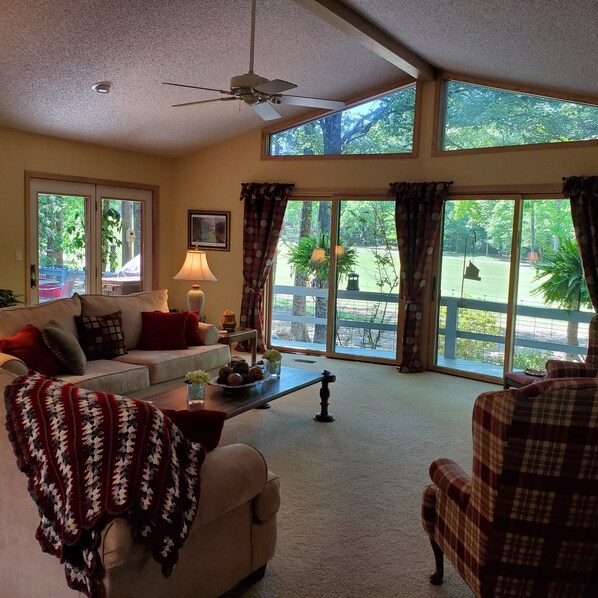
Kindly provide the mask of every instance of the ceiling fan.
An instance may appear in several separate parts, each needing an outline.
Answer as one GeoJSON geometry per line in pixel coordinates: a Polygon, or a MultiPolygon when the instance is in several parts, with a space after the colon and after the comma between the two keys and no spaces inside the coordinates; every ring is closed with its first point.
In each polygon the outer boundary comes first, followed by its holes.
{"type": "Polygon", "coordinates": [[[219,98],[176,104],[172,107],[180,107],[219,101],[240,100],[247,104],[265,121],[281,118],[280,114],[273,105],[292,105],[334,110],[344,107],[344,102],[331,100],[290,95],[282,95],[282,92],[297,88],[295,84],[279,79],[269,80],[254,73],[253,69],[254,63],[255,31],[256,0],[252,0],[249,71],[244,74],[232,77],[230,81],[230,90],[224,90],[176,83],[162,82],[167,85],[217,92],[226,96],[219,98]]]}

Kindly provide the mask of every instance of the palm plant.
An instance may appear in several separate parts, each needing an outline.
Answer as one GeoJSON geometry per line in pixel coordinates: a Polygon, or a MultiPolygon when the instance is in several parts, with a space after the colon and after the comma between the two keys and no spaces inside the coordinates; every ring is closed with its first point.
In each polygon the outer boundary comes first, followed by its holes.
{"type": "MultiPolygon", "coordinates": [[[[568,238],[558,237],[558,248],[554,251],[546,252],[541,262],[536,262],[536,274],[533,280],[541,283],[531,292],[536,295],[541,294],[546,304],[553,303],[564,309],[571,311],[579,311],[581,307],[591,307],[591,302],[584,276],[582,263],[576,241],[568,238]]],[[[574,346],[578,344],[578,322],[569,319],[567,326],[567,343],[574,346]]],[[[576,357],[571,355],[569,357],[574,359],[576,357]]]]}
{"type": "MultiPolygon", "coordinates": [[[[308,236],[300,238],[297,244],[291,248],[289,255],[289,262],[296,271],[302,274],[317,288],[328,288],[328,281],[330,265],[330,244],[328,235],[322,235],[319,239],[314,236],[308,236]]],[[[336,264],[338,281],[348,275],[353,269],[357,262],[357,250],[350,246],[344,246],[337,253],[337,259],[336,264]]],[[[327,318],[327,300],[323,297],[315,297],[315,314],[317,318],[327,318]]],[[[326,325],[315,324],[314,343],[324,343],[326,335],[326,325]]]]}

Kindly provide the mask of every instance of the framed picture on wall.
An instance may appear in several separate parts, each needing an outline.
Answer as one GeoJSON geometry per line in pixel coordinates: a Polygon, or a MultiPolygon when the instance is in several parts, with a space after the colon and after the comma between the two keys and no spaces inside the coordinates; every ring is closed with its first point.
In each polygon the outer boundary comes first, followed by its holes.
{"type": "Polygon", "coordinates": [[[226,211],[188,210],[188,245],[189,249],[200,249],[230,251],[230,212],[226,211]]]}

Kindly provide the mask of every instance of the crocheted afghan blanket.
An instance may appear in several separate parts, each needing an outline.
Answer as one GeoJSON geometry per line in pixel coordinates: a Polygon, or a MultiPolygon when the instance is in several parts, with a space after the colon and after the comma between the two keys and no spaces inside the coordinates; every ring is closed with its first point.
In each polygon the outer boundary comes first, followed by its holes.
{"type": "Polygon", "coordinates": [[[5,391],[7,427],[20,470],[27,474],[29,490],[39,509],[41,522],[35,534],[43,550],[64,561],[67,584],[93,598],[104,596],[103,569],[98,551],[103,527],[115,517],[125,517],[130,523],[135,540],[147,545],[154,559],[161,564],[163,574],[168,577],[177,561],[179,550],[187,537],[198,507],[201,466],[206,454],[202,445],[188,441],[174,424],[151,404],[105,393],[80,389],[70,384],[32,372],[14,381],[5,391]]]}

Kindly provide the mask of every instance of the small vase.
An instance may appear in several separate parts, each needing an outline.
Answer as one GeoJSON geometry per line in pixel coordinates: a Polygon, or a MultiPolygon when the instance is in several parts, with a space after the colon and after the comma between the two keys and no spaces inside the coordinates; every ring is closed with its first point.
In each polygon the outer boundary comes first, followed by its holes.
{"type": "Polygon", "coordinates": [[[187,407],[196,406],[203,407],[205,398],[205,384],[191,383],[187,385],[187,407]]]}
{"type": "Polygon", "coordinates": [[[268,361],[268,371],[270,375],[270,377],[275,377],[280,378],[281,370],[281,360],[277,360],[279,361],[268,361]]]}

